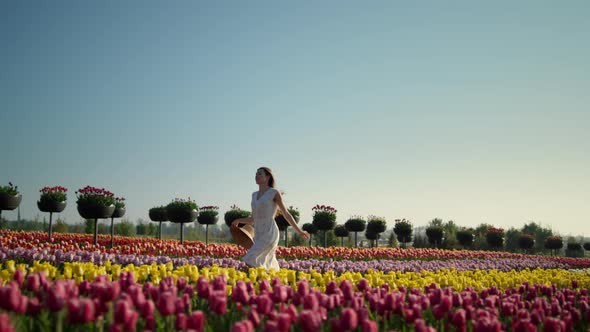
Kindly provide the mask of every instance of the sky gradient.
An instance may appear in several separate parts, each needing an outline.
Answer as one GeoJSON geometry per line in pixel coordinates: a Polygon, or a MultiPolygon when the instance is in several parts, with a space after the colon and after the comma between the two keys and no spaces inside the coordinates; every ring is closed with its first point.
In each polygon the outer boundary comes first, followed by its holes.
{"type": "MultiPolygon", "coordinates": [[[[473,227],[483,222],[506,228],[535,221],[563,235],[590,235],[590,19],[590,1],[495,1],[484,4],[467,1],[405,3],[394,1],[191,2],[115,1],[86,2],[74,1],[7,1],[0,2],[0,133],[2,140],[0,183],[15,182],[23,192],[22,217],[31,218],[40,213],[35,205],[40,187],[58,185],[69,187],[68,206],[62,215],[70,223],[78,222],[74,191],[87,185],[104,187],[127,199],[127,217],[148,219],[149,207],[165,204],[176,197],[193,197],[199,205],[219,205],[222,214],[234,203],[249,210],[251,193],[258,190],[253,178],[259,165],[273,168],[286,203],[300,208],[303,223],[311,221],[311,209],[316,203],[337,207],[339,224],[353,215],[386,217],[390,229],[395,218],[408,218],[419,227],[436,217],[473,227]]],[[[2,216],[15,220],[16,212],[3,212],[2,216]]]]}

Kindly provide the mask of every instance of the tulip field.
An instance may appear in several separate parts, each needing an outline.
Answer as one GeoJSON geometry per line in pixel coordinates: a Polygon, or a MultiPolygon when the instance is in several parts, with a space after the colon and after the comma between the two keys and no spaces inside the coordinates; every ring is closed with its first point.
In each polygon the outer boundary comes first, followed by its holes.
{"type": "Polygon", "coordinates": [[[209,244],[187,241],[181,246],[178,241],[134,237],[115,237],[115,244],[111,249],[109,236],[99,236],[97,245],[93,244],[93,235],[58,233],[47,243],[47,233],[0,231],[0,331],[368,331],[587,331],[590,327],[590,259],[540,256],[488,251],[399,248],[279,247],[277,253],[281,270],[249,269],[240,259],[247,250],[232,244],[209,244]]]}

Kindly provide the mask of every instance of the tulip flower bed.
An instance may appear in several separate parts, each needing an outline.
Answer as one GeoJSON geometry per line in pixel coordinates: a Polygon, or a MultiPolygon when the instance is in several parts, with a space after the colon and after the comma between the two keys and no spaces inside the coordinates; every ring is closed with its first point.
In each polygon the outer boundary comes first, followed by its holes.
{"type": "Polygon", "coordinates": [[[539,256],[483,251],[380,248],[355,249],[341,248],[278,247],[280,270],[249,269],[239,258],[246,250],[231,244],[208,244],[186,241],[184,246],[173,240],[116,237],[114,249],[108,248],[110,236],[99,237],[99,244],[94,247],[92,235],[70,234],[55,234],[53,242],[46,242],[46,233],[0,231],[0,331],[315,331],[577,331],[590,329],[590,260],[547,256],[539,256]]]}
{"type": "MultiPolygon", "coordinates": [[[[538,327],[550,331],[586,330],[589,326],[590,308],[587,286],[589,276],[582,276],[582,284],[575,280],[561,286],[521,283],[502,290],[494,286],[478,290],[472,287],[458,288],[440,287],[433,283],[418,288],[386,283],[376,286],[371,282],[372,278],[329,280],[307,276],[291,285],[283,283],[280,277],[269,278],[264,271],[252,269],[250,275],[259,281],[244,279],[237,273],[227,279],[225,269],[212,269],[208,275],[200,275],[196,281],[184,277],[166,276],[157,283],[136,281],[134,272],[122,272],[117,275],[98,275],[92,281],[84,280],[78,283],[72,279],[51,280],[44,272],[26,274],[18,268],[0,290],[0,307],[4,313],[0,314],[1,331],[25,330],[70,331],[134,331],[138,330],[187,331],[252,331],[256,328],[263,331],[347,331],[408,330],[425,331],[444,330],[467,331],[536,331],[538,327]],[[312,282],[319,279],[323,287],[314,288],[312,282]]],[[[558,270],[547,272],[555,278],[569,278],[568,272],[558,270]]],[[[544,271],[535,271],[521,278],[546,275],[544,271]]],[[[506,278],[508,283],[519,283],[510,277],[497,274],[499,279],[506,278]]]]}
{"type": "MultiPolygon", "coordinates": [[[[0,231],[0,248],[13,249],[32,249],[44,256],[57,254],[82,252],[142,256],[166,256],[166,259],[201,256],[212,258],[230,258],[239,259],[247,252],[244,248],[230,244],[206,244],[202,242],[186,241],[183,246],[176,240],[160,240],[149,238],[127,237],[115,237],[115,246],[110,249],[110,235],[99,235],[98,245],[94,246],[92,234],[54,234],[54,242],[46,242],[46,233],[40,232],[28,232],[0,231]]],[[[530,260],[532,256],[536,261],[547,261],[566,265],[573,268],[590,268],[590,259],[570,258],[555,256],[534,256],[504,252],[463,250],[449,250],[417,248],[404,249],[396,248],[357,248],[335,247],[324,248],[320,247],[277,247],[277,257],[286,260],[348,260],[352,261],[391,260],[429,261],[479,259],[485,260],[496,259],[530,260]]]]}

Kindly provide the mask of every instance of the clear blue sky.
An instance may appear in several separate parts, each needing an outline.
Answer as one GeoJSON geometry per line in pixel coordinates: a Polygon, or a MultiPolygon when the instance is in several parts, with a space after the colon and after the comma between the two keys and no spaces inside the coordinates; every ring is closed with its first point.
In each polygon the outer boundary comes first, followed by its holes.
{"type": "MultiPolygon", "coordinates": [[[[380,215],[390,220],[406,217],[421,226],[436,216],[468,227],[484,222],[507,228],[534,220],[562,234],[590,235],[590,19],[590,1],[491,1],[484,4],[471,1],[371,1],[163,2],[139,1],[7,1],[0,3],[0,133],[2,141],[0,182],[16,182],[23,192],[22,217],[35,217],[39,188],[48,185],[62,185],[71,189],[64,217],[71,223],[78,222],[74,191],[86,185],[104,187],[127,198],[128,217],[148,219],[147,210],[177,197],[193,197],[199,205],[219,205],[223,214],[234,203],[249,210],[256,168],[263,165],[274,169],[286,202],[300,208],[303,223],[311,221],[311,207],[317,203],[336,206],[340,223],[352,215],[380,215]]],[[[16,219],[16,212],[4,212],[3,216],[16,219]]]]}

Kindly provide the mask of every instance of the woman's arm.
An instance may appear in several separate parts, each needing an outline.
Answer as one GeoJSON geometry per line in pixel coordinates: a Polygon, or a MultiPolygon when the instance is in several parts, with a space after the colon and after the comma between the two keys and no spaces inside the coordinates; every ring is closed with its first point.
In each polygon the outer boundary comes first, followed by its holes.
{"type": "Polygon", "coordinates": [[[302,230],[297,224],[293,217],[283,203],[281,194],[277,191],[273,200],[276,202],[280,210],[285,218],[288,222],[300,235],[304,236],[305,239],[309,238],[309,233],[305,231],[302,230]]]}

